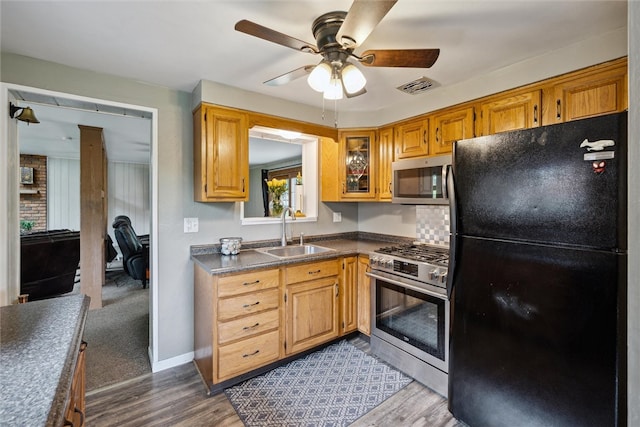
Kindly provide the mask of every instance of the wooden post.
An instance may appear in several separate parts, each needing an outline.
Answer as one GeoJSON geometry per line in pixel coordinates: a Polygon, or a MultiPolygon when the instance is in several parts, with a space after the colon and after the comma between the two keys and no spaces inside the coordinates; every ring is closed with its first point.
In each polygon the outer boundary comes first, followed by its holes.
{"type": "Polygon", "coordinates": [[[105,278],[105,245],[107,201],[106,194],[107,177],[106,160],[102,128],[79,125],[80,131],[80,214],[81,218],[80,240],[81,248],[80,267],[81,273],[80,280],[82,293],[87,295],[91,298],[90,309],[102,308],[102,288],[105,278]]]}

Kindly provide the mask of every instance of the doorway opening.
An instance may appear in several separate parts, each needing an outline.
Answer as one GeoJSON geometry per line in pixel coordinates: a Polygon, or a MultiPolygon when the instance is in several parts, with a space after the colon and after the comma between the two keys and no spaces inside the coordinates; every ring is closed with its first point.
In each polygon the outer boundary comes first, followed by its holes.
{"type": "MultiPolygon", "coordinates": [[[[149,235],[149,286],[148,305],[149,325],[146,334],[148,338],[147,356],[151,365],[157,362],[157,272],[157,175],[158,109],[141,106],[85,97],[12,84],[2,84],[2,98],[23,106],[30,105],[36,112],[41,124],[28,126],[27,131],[35,130],[49,121],[61,132],[50,132],[44,137],[40,134],[39,139],[44,142],[45,152],[41,153],[43,157],[52,159],[51,164],[45,163],[50,170],[62,175],[72,173],[74,166],[67,167],[80,161],[67,151],[79,141],[63,130],[65,122],[76,129],[78,124],[105,128],[105,143],[108,157],[114,161],[108,167],[138,170],[136,179],[144,184],[144,194],[129,197],[138,199],[137,205],[123,210],[124,205],[110,207],[107,219],[107,229],[113,237],[112,223],[114,215],[123,214],[131,216],[137,226],[136,233],[149,235]],[[110,135],[108,129],[121,131],[122,127],[117,125],[118,121],[138,122],[147,131],[128,140],[120,134],[110,135]],[[117,143],[110,147],[110,141],[117,143]],[[67,119],[59,119],[67,115],[67,119]]],[[[7,238],[7,250],[18,254],[8,269],[8,279],[2,292],[11,295],[20,287],[19,260],[20,233],[6,231],[19,229],[21,220],[28,221],[20,212],[21,183],[16,181],[14,189],[9,182],[6,186],[8,209],[6,229],[0,231],[0,237],[7,238]]],[[[8,127],[15,126],[15,130],[8,129],[6,136],[9,155],[0,160],[0,166],[8,171],[7,176],[17,176],[20,165],[20,157],[23,146],[21,137],[29,133],[12,120],[7,120],[8,127]]],[[[77,229],[73,222],[78,219],[73,212],[62,213],[54,211],[54,207],[47,206],[46,220],[39,227],[47,228],[51,226],[77,229]]],[[[57,206],[72,206],[73,191],[57,191],[66,195],[68,199],[57,200],[57,206]]],[[[24,155],[35,155],[32,148],[25,148],[24,155]]],[[[117,185],[129,188],[130,186],[120,181],[117,185]]]]}

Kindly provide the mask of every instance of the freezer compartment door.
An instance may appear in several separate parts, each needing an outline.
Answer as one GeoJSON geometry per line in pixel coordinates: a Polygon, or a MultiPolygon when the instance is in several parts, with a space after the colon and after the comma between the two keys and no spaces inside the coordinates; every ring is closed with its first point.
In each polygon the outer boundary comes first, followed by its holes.
{"type": "Polygon", "coordinates": [[[453,282],[449,382],[449,406],[455,417],[473,426],[616,426],[624,418],[625,336],[624,287],[626,256],[605,252],[565,249],[547,246],[518,244],[472,238],[459,238],[458,243],[458,264],[453,282]]]}
{"type": "Polygon", "coordinates": [[[454,149],[453,171],[457,209],[457,233],[464,235],[531,242],[552,243],[606,249],[626,249],[626,112],[533,129],[511,132],[456,142],[454,149]],[[599,151],[581,145],[585,142],[603,141],[604,148],[599,151]],[[600,161],[585,160],[585,158],[603,157],[600,161]]]}

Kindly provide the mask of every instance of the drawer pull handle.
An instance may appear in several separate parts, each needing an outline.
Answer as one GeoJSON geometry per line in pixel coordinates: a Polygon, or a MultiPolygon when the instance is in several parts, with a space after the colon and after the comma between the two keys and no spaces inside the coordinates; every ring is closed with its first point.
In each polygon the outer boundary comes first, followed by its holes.
{"type": "Polygon", "coordinates": [[[259,350],[256,350],[256,351],[250,354],[245,354],[241,357],[245,358],[250,357],[259,353],[259,350]]]}
{"type": "Polygon", "coordinates": [[[260,283],[260,280],[257,280],[253,282],[245,282],[244,281],[243,286],[246,286],[260,283]]]}
{"type": "Polygon", "coordinates": [[[247,326],[243,327],[243,330],[250,330],[255,328],[259,326],[260,325],[259,322],[251,326],[247,326]]]}
{"type": "Polygon", "coordinates": [[[248,308],[253,306],[257,306],[260,302],[259,301],[252,304],[247,304],[243,305],[243,308],[248,308]]]}
{"type": "Polygon", "coordinates": [[[320,269],[313,271],[309,271],[308,273],[309,275],[316,274],[321,272],[321,269],[320,269]]]}

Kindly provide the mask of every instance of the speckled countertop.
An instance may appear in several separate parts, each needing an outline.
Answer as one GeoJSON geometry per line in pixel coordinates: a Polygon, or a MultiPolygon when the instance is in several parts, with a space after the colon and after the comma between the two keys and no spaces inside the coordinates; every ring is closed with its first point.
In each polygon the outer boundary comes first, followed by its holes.
{"type": "Polygon", "coordinates": [[[87,296],[80,295],[72,295],[8,306],[0,308],[0,426],[62,426],[64,422],[64,411],[69,393],[90,300],[87,296]]]}
{"type": "Polygon", "coordinates": [[[231,273],[279,266],[303,262],[314,261],[358,254],[367,254],[379,248],[400,242],[410,242],[414,239],[371,233],[360,233],[359,232],[306,237],[304,242],[334,250],[317,254],[286,258],[278,258],[256,250],[256,248],[275,246],[280,246],[278,241],[243,242],[239,255],[221,255],[220,250],[220,245],[191,246],[191,258],[198,265],[212,274],[218,274],[231,273]]]}

